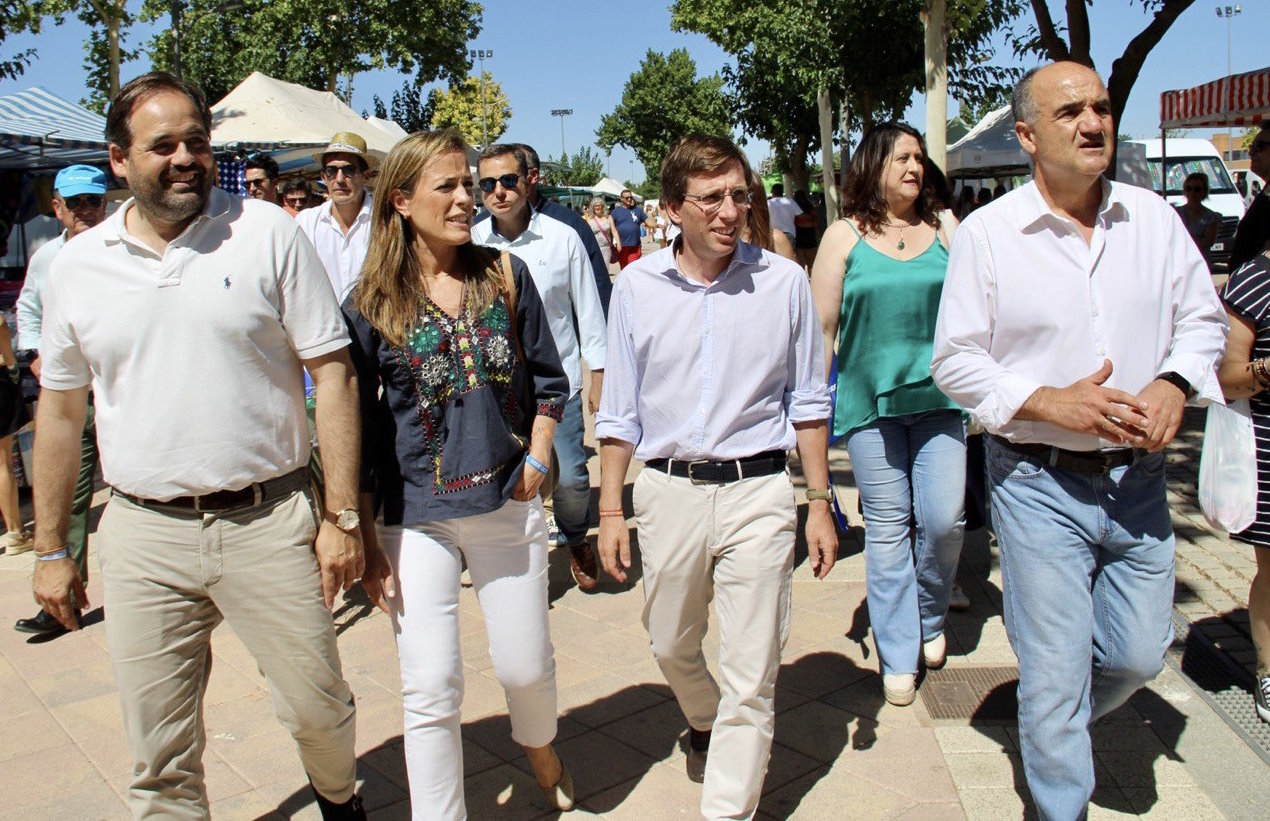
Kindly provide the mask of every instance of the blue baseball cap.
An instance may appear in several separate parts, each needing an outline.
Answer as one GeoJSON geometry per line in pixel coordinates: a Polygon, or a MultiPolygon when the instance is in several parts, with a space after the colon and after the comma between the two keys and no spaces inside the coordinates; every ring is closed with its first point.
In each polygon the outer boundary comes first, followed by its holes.
{"type": "Polygon", "coordinates": [[[100,169],[87,165],[77,164],[63,169],[56,175],[54,188],[62,198],[84,194],[93,194],[104,195],[106,191],[106,176],[100,169]]]}

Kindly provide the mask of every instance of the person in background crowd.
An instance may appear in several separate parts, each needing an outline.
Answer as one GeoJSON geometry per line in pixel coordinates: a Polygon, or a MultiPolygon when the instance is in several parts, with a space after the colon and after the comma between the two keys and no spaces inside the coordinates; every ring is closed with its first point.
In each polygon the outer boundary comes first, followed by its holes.
{"type": "Polygon", "coordinates": [[[622,489],[631,458],[645,462],[633,490],[645,595],[644,619],[654,654],[689,724],[687,776],[704,783],[699,812],[707,819],[752,818],[758,806],[773,739],[775,683],[789,623],[797,514],[785,454],[796,445],[807,484],[808,510],[805,533],[812,573],[824,579],[836,560],[838,541],[832,520],[827,460],[828,391],[824,381],[824,362],[806,273],[794,263],[738,239],[753,197],[752,173],[744,154],[726,138],[690,134],[672,147],[661,168],[661,194],[683,235],[673,245],[629,266],[617,280],[609,332],[611,364],[595,432],[601,448],[600,549],[605,572],[624,582],[632,563],[622,489]],[[701,650],[713,598],[719,621],[719,679],[712,678],[701,650]]]}
{"type": "MultiPolygon", "coordinates": [[[[464,684],[458,601],[465,562],[484,615],[495,674],[505,690],[513,740],[522,746],[549,808],[567,812],[573,805],[573,782],[551,745],[558,729],[554,652],[549,635],[546,527],[538,496],[569,387],[534,279],[522,260],[472,244],[473,195],[466,145],[456,130],[413,133],[395,146],[385,161],[364,274],[343,308],[351,330],[363,416],[363,532],[367,550],[367,593],[391,614],[402,671],[406,766],[414,818],[466,819],[460,715],[464,684]],[[384,528],[377,538],[373,522],[375,497],[384,500],[384,528]]],[[[516,166],[519,158],[509,146],[498,148],[516,166]]],[[[589,270],[579,274],[590,285],[589,270]]]]}
{"type": "Polygon", "coordinates": [[[1186,176],[1183,187],[1185,202],[1174,207],[1184,224],[1188,233],[1204,257],[1211,272],[1212,268],[1210,253],[1223,219],[1219,213],[1202,205],[1209,193],[1209,178],[1205,172],[1196,172],[1186,176]]]}
{"type": "Polygon", "coordinates": [[[985,426],[992,519],[1000,550],[1005,626],[1019,660],[1018,721],[1026,782],[1041,819],[1084,819],[1096,781],[1089,725],[1116,708],[1159,672],[1172,638],[1171,616],[1174,591],[1174,539],[1166,490],[1164,449],[1177,431],[1187,397],[1221,401],[1212,373],[1225,345],[1226,320],[1202,258],[1167,203],[1146,189],[1104,179],[1115,145],[1112,102],[1094,70],[1071,61],[1031,69],[1016,85],[1011,102],[1017,140],[1033,161],[1033,180],[972,214],[956,233],[941,299],[931,369],[938,387],[985,426]]]}
{"type": "Polygon", "coordinates": [[[610,215],[615,231],[615,243],[617,250],[619,266],[623,269],[643,254],[640,234],[641,228],[646,218],[642,209],[637,207],[633,193],[628,190],[623,190],[620,195],[621,204],[613,208],[610,215]]]}
{"type": "Polygon", "coordinates": [[[800,190],[794,192],[793,199],[801,210],[794,218],[795,235],[794,242],[797,261],[809,271],[814,261],[816,250],[818,246],[820,234],[813,205],[806,191],[800,190]]]}
{"type": "Polygon", "coordinates": [[[282,208],[293,217],[297,217],[301,212],[307,208],[311,195],[310,188],[306,180],[297,178],[289,180],[282,184],[281,188],[282,208]]]}
{"type": "Polygon", "coordinates": [[[963,183],[958,196],[955,212],[959,221],[963,221],[976,207],[975,198],[975,190],[971,187],[963,183]]]}
{"type": "Polygon", "coordinates": [[[246,187],[250,197],[277,205],[281,205],[278,189],[279,168],[277,162],[267,154],[259,153],[251,156],[247,159],[244,173],[246,187]]]}
{"type": "Polygon", "coordinates": [[[227,619],[266,677],[280,720],[292,734],[324,819],[365,819],[356,788],[354,699],[343,676],[330,609],[337,593],[363,576],[357,516],[358,405],[346,328],[313,248],[280,209],[215,189],[209,111],[200,89],[163,72],[151,72],[126,83],[109,105],[105,128],[114,175],[128,180],[133,196],[112,217],[67,243],[54,260],[46,283],[35,454],[36,564],[32,587],[38,602],[68,629],[77,629],[74,608],[88,602],[66,544],[68,518],[90,385],[96,397],[105,481],[114,489],[98,527],[109,646],[132,755],[127,800],[135,817],[207,817],[202,710],[214,627],[227,619]],[[310,371],[316,386],[318,430],[326,467],[324,504],[311,497],[302,369],[310,371]]]}
{"type": "Polygon", "coordinates": [[[744,241],[789,259],[797,261],[797,254],[788,236],[771,225],[768,207],[769,202],[762,179],[757,173],[751,170],[749,174],[749,189],[751,197],[741,237],[744,241]]]}
{"type": "Polygon", "coordinates": [[[784,233],[792,248],[795,241],[796,233],[795,218],[797,214],[801,212],[801,208],[795,201],[784,194],[784,187],[782,183],[776,183],[772,185],[771,194],[766,203],[772,227],[784,233]]]}
{"type": "Polygon", "coordinates": [[[339,132],[333,136],[329,145],[313,157],[320,167],[320,176],[326,185],[329,201],[321,206],[307,209],[297,217],[300,227],[317,250],[336,296],[341,301],[351,290],[360,274],[369,240],[372,198],[365,189],[366,180],[376,161],[368,151],[365,141],[361,136],[350,132],[339,132]]]}
{"type": "Polygon", "coordinates": [[[1270,245],[1261,253],[1231,275],[1221,294],[1230,326],[1226,351],[1218,375],[1226,400],[1249,399],[1256,440],[1257,460],[1257,513],[1253,524],[1239,533],[1231,534],[1232,539],[1251,545],[1256,558],[1256,571],[1248,597],[1249,626],[1256,653],[1256,676],[1253,689],[1255,710],[1261,721],[1270,723],[1270,450],[1265,443],[1270,442],[1270,345],[1270,245]]]}
{"type": "MultiPolygon", "coordinates": [[[[1270,238],[1270,192],[1258,191],[1238,225],[1229,262],[1229,271],[1236,271],[1260,252],[1270,238]]],[[[1250,144],[1248,150],[1251,171],[1264,180],[1270,178],[1270,119],[1262,123],[1259,131],[1250,144]]],[[[1255,180],[1252,188],[1256,190],[1255,180]]]]}
{"type": "MultiPolygon", "coordinates": [[[[35,353],[30,362],[31,373],[38,379],[41,375],[42,363],[39,354],[44,306],[43,296],[51,263],[68,241],[100,223],[105,215],[106,174],[98,168],[85,165],[73,165],[61,170],[54,179],[53,213],[63,226],[62,234],[39,249],[30,260],[25,281],[16,306],[19,347],[35,353]]],[[[67,538],[67,545],[81,580],[86,584],[89,577],[87,554],[89,519],[98,460],[94,407],[90,404],[86,411],[86,420],[80,442],[80,464],[71,507],[67,538]]],[[[67,628],[43,608],[33,618],[18,619],[14,630],[44,635],[62,634],[67,628]]],[[[0,452],[7,453],[4,444],[0,441],[0,452]]]]}
{"type": "Polygon", "coordinates": [[[585,218],[604,257],[610,262],[615,264],[617,261],[616,250],[613,244],[614,233],[611,220],[604,207],[604,203],[602,197],[595,197],[590,202],[585,218]]]}
{"type": "MultiPolygon", "coordinates": [[[[24,525],[20,510],[17,479],[10,456],[13,452],[13,435],[26,423],[27,415],[19,379],[19,370],[11,333],[7,322],[0,318],[0,454],[5,458],[0,458],[0,514],[7,530],[0,538],[0,554],[13,555],[28,552],[32,547],[32,540],[24,525]]],[[[14,628],[24,632],[42,632],[43,622],[51,622],[56,629],[62,626],[42,610],[32,619],[20,619],[14,628]]]]}
{"type": "Polygon", "coordinates": [[[976,209],[981,208],[989,203],[993,200],[993,195],[990,189],[986,186],[979,189],[975,207],[976,209]]]}
{"type": "Polygon", "coordinates": [[[1004,183],[998,183],[993,190],[993,198],[994,200],[1003,196],[1007,193],[1007,189],[1004,183]]]}
{"type": "Polygon", "coordinates": [[[947,268],[949,244],[958,223],[949,210],[939,211],[933,188],[925,183],[925,149],[919,133],[908,125],[888,121],[869,130],[853,156],[842,198],[845,218],[833,224],[824,236],[811,276],[827,359],[837,348],[837,391],[833,422],[835,435],[844,435],[864,513],[867,601],[887,702],[902,707],[914,702],[919,663],[936,670],[946,662],[945,620],[964,533],[965,449],[963,416],[957,406],[936,387],[929,371],[937,308],[947,268]]]}

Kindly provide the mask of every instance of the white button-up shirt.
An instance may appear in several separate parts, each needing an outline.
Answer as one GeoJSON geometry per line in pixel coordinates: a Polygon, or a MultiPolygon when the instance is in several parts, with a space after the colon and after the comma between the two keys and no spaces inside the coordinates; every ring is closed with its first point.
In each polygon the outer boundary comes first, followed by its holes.
{"type": "Polygon", "coordinates": [[[55,256],[61,251],[67,240],[67,233],[65,229],[60,235],[45,244],[29,259],[25,279],[15,306],[18,329],[18,338],[15,348],[36,350],[40,347],[43,310],[43,292],[49,269],[55,256]]]}
{"type": "Polygon", "coordinates": [[[348,232],[342,230],[332,211],[334,205],[330,202],[303,211],[295,218],[316,249],[325,268],[338,301],[342,302],[359,279],[368,248],[371,230],[371,194],[367,190],[364,194],[363,204],[348,232]]]}
{"type": "Polygon", "coordinates": [[[1025,401],[1042,386],[1064,387],[1097,371],[1108,358],[1114,368],[1105,385],[1136,395],[1162,372],[1177,372],[1197,390],[1200,402],[1222,401],[1214,370],[1224,350],[1227,322],[1203,259],[1174,210],[1150,190],[1108,181],[1090,242],[1086,243],[1076,223],[1051,211],[1032,181],[969,215],[954,237],[935,334],[932,373],[941,390],[978,419],[989,431],[1020,443],[1035,442],[1081,451],[1119,447],[1116,443],[1042,422],[1013,420],[1025,401]]]}
{"type": "Polygon", "coordinates": [[[483,220],[472,227],[472,238],[475,243],[507,250],[525,262],[541,298],[564,370],[569,379],[571,397],[582,389],[581,359],[585,359],[590,370],[604,370],[606,360],[606,331],[605,318],[589,256],[573,226],[531,209],[529,225],[515,240],[508,240],[496,231],[494,218],[483,220]],[[577,315],[577,330],[572,318],[577,315]]]}
{"type": "Polygon", "coordinates": [[[635,457],[644,461],[655,458],[727,460],[747,457],[769,450],[792,450],[796,445],[794,423],[827,419],[830,412],[822,333],[805,271],[794,262],[740,242],[727,269],[710,286],[687,278],[678,269],[673,245],[630,264],[616,281],[610,306],[609,357],[595,437],[609,437],[635,444],[635,457]]]}

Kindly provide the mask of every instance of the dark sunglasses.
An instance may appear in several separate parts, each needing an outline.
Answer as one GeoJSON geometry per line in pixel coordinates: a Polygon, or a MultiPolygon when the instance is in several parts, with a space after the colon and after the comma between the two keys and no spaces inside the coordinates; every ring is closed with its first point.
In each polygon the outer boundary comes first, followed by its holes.
{"type": "Polygon", "coordinates": [[[516,187],[521,178],[520,174],[511,173],[493,177],[489,177],[481,178],[478,182],[478,186],[483,193],[493,193],[497,184],[501,184],[505,190],[510,190],[516,187]]]}
{"type": "Polygon", "coordinates": [[[261,187],[265,187],[271,180],[267,178],[254,179],[246,180],[246,185],[248,188],[261,187]]]}
{"type": "Polygon", "coordinates": [[[338,178],[341,172],[347,180],[357,174],[361,173],[362,169],[358,166],[353,164],[327,164],[321,170],[321,175],[325,180],[332,181],[338,178]]]}
{"type": "Polygon", "coordinates": [[[1184,186],[1184,192],[1189,193],[1205,193],[1207,189],[1203,187],[1193,186],[1184,186]]]}
{"type": "Polygon", "coordinates": [[[85,194],[63,198],[63,202],[67,208],[73,211],[85,205],[91,208],[97,208],[101,207],[105,199],[103,195],[85,194]]]}
{"type": "Polygon", "coordinates": [[[283,198],[285,202],[292,205],[302,205],[306,203],[308,198],[304,196],[289,197],[291,196],[283,198]]]}

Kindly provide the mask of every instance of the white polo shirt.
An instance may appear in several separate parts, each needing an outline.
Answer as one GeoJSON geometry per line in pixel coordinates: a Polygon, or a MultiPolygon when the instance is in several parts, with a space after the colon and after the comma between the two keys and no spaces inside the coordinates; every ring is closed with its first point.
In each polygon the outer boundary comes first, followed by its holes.
{"type": "Polygon", "coordinates": [[[365,190],[363,204],[347,234],[342,231],[332,212],[333,204],[329,202],[319,206],[301,211],[295,219],[317,250],[339,302],[342,303],[359,278],[368,249],[371,227],[371,193],[365,190]]]}
{"type": "Polygon", "coordinates": [[[126,232],[124,216],[134,203],[130,199],[109,219],[66,243],[53,262],[45,288],[41,385],[59,391],[92,385],[105,481],[126,493],[157,500],[239,488],[285,474],[307,464],[310,452],[301,362],[349,345],[346,327],[315,250],[290,217],[275,205],[232,197],[214,188],[201,214],[160,254],[126,232]]]}
{"type": "Polygon", "coordinates": [[[541,298],[564,370],[570,381],[570,398],[582,388],[581,358],[585,358],[590,370],[602,370],[605,366],[607,338],[605,318],[590,259],[574,227],[532,209],[528,227],[514,240],[508,240],[496,231],[492,217],[473,225],[472,238],[475,243],[507,250],[525,262],[541,298]]]}

